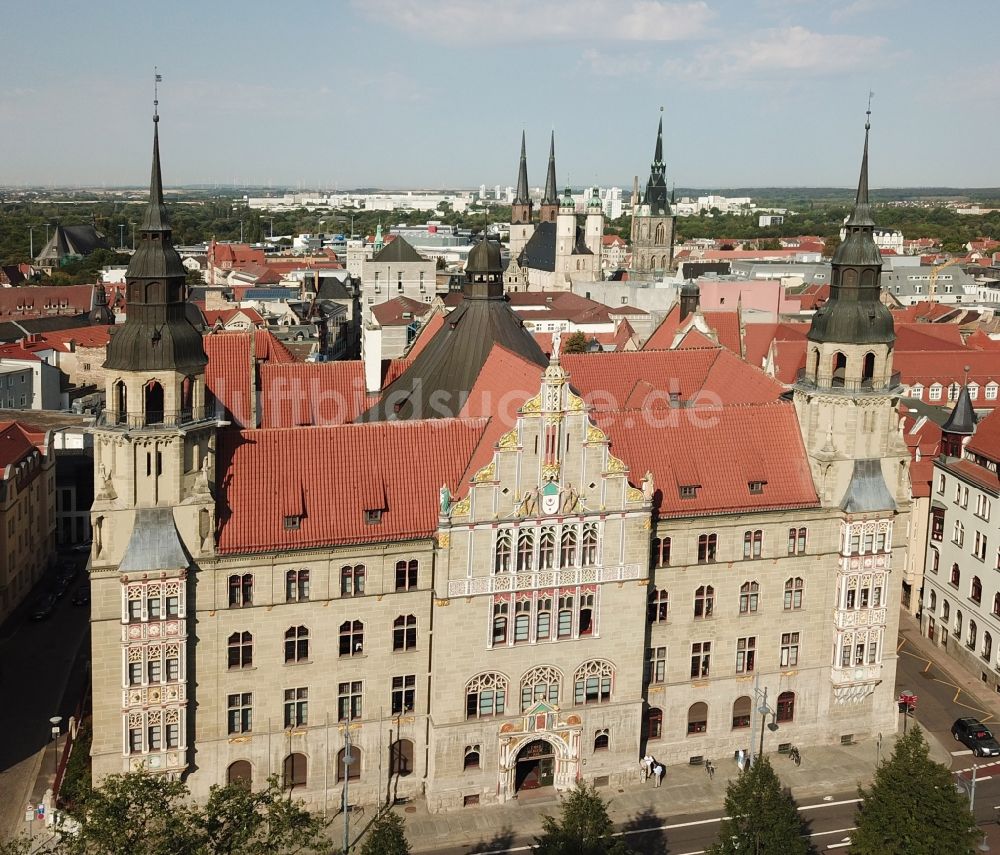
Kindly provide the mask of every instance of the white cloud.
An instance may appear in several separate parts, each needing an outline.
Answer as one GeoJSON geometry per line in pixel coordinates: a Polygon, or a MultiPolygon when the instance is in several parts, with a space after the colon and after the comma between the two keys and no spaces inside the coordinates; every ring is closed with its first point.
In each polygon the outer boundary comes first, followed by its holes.
{"type": "Polygon", "coordinates": [[[873,15],[878,12],[887,11],[899,6],[898,0],[853,0],[849,2],[835,6],[830,13],[830,19],[836,23],[859,15],[873,15]]]}
{"type": "Polygon", "coordinates": [[[714,14],[704,0],[690,0],[686,2],[666,2],[662,0],[630,0],[624,3],[611,0],[514,0],[493,4],[470,3],[466,0],[355,0],[359,11],[381,23],[387,23],[409,33],[445,42],[464,41],[473,45],[503,42],[560,40],[599,40],[656,42],[675,41],[701,37],[714,14]]]}
{"type": "Polygon", "coordinates": [[[589,49],[584,52],[582,59],[585,66],[591,73],[603,77],[618,77],[645,74],[651,70],[652,64],[648,57],[637,55],[627,50],[622,50],[616,53],[610,53],[589,49]]]}
{"type": "Polygon", "coordinates": [[[761,31],[742,40],[715,44],[711,49],[703,49],[692,62],[673,60],[664,65],[664,71],[697,79],[706,84],[729,85],[738,80],[766,78],[793,73],[816,75],[826,75],[856,68],[868,68],[887,61],[887,39],[883,37],[817,33],[800,26],[761,31]]]}

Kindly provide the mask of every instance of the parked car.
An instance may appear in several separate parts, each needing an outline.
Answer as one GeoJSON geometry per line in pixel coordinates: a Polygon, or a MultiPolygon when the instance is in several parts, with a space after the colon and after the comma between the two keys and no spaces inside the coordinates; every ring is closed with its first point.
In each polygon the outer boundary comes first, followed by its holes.
{"type": "Polygon", "coordinates": [[[90,590],[85,586],[81,586],[74,595],[71,601],[72,605],[77,606],[82,606],[89,605],[90,601],[90,590]]]}
{"type": "Polygon", "coordinates": [[[91,542],[76,544],[70,548],[70,552],[80,554],[89,554],[91,550],[91,542]]]}
{"type": "Polygon", "coordinates": [[[71,579],[64,577],[58,577],[53,589],[53,595],[58,599],[62,598],[67,592],[72,582],[71,579]]]}
{"type": "Polygon", "coordinates": [[[40,621],[49,617],[52,613],[56,603],[56,595],[50,594],[39,599],[35,604],[30,614],[31,619],[35,621],[40,621]]]}
{"type": "Polygon", "coordinates": [[[953,737],[971,749],[974,755],[983,757],[992,756],[1000,756],[1000,745],[987,727],[975,718],[967,717],[957,719],[952,726],[951,730],[953,737]]]}

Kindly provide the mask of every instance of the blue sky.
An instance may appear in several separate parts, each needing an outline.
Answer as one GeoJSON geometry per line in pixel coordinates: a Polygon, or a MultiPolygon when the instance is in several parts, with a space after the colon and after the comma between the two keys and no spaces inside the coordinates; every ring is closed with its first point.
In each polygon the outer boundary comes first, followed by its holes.
{"type": "Polygon", "coordinates": [[[333,2],[94,2],[69,14],[65,0],[0,1],[5,53],[0,88],[0,184],[121,184],[145,182],[149,158],[152,66],[161,70],[161,143],[166,184],[205,182],[337,186],[430,187],[514,184],[521,128],[527,131],[530,183],[543,183],[549,131],[555,129],[559,183],[631,185],[632,174],[648,175],[659,108],[664,106],[667,181],[684,187],[851,185],[856,181],[867,92],[873,90],[872,185],[1000,186],[1000,63],[995,52],[1000,26],[996,0],[740,0],[373,0],[333,2]]]}

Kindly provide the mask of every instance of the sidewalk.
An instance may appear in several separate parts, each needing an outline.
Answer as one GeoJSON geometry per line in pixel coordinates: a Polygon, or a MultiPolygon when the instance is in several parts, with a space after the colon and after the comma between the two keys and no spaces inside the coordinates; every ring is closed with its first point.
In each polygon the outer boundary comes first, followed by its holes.
{"type": "MultiPolygon", "coordinates": [[[[560,797],[556,791],[549,789],[519,801],[430,815],[420,800],[405,813],[406,833],[414,852],[432,852],[444,848],[471,846],[471,852],[501,850],[509,847],[515,835],[533,835],[540,832],[542,815],[558,815],[560,797]]],[[[722,810],[728,781],[739,773],[736,762],[730,758],[713,760],[718,770],[711,780],[703,766],[676,765],[668,767],[661,788],[655,789],[652,781],[623,789],[604,788],[597,790],[609,804],[608,812],[616,826],[633,828],[661,824],[666,818],[722,810]]],[[[853,799],[858,783],[868,783],[874,771],[878,748],[873,740],[847,746],[825,746],[803,749],[801,766],[796,767],[788,757],[769,752],[769,757],[779,777],[799,801],[846,793],[853,799]]],[[[945,748],[933,739],[930,751],[935,760],[952,759],[945,748]]],[[[897,736],[893,734],[882,739],[881,754],[883,760],[890,755],[897,736]]]]}

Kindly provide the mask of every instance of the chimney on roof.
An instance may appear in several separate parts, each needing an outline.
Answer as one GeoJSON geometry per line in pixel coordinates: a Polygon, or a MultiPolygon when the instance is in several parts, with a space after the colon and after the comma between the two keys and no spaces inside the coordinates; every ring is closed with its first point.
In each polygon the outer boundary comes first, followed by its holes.
{"type": "Polygon", "coordinates": [[[374,325],[364,324],[362,328],[362,355],[364,366],[365,384],[366,392],[370,395],[380,394],[382,377],[381,369],[382,359],[382,329],[374,325]]]}

